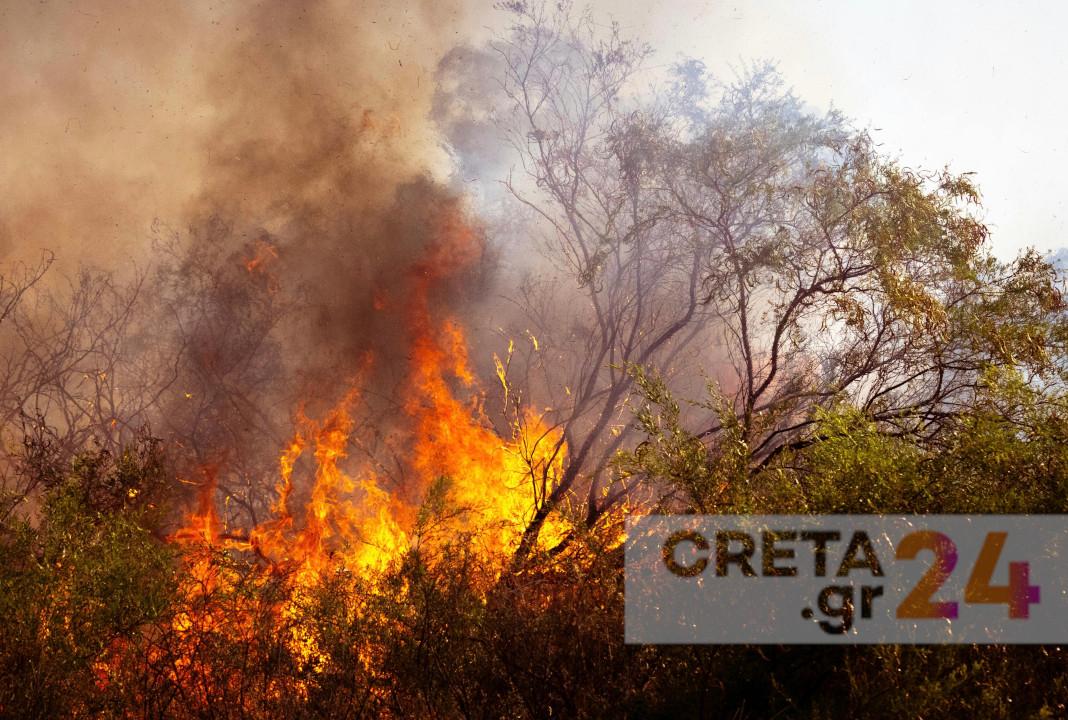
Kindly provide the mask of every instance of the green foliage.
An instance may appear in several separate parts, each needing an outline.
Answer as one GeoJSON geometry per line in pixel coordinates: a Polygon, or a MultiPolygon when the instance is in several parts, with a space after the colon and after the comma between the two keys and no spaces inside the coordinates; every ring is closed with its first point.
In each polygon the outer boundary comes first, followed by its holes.
{"type": "MultiPolygon", "coordinates": [[[[216,549],[187,550],[180,559],[154,535],[155,502],[138,506],[135,499],[164,472],[152,453],[135,451],[110,459],[86,455],[50,483],[35,521],[8,520],[0,547],[0,699],[5,716],[140,716],[160,718],[404,717],[572,718],[780,717],[1060,717],[1068,706],[1063,647],[624,647],[621,551],[609,532],[584,531],[564,550],[499,577],[466,537],[414,549],[376,582],[340,569],[310,586],[290,582],[299,569],[278,565],[265,575],[260,557],[216,549]]],[[[993,368],[983,376],[978,401],[935,436],[903,433],[843,399],[813,412],[810,437],[765,461],[756,461],[741,438],[741,422],[714,385],[700,409],[715,412],[724,430],[707,440],[684,429],[685,411],[654,371],[631,367],[645,400],[636,414],[648,441],[618,459],[617,470],[662,484],[661,512],[1064,512],[1068,507],[1068,411],[1054,387],[1030,385],[1021,373],[993,368]]],[[[447,503],[448,478],[439,480],[418,516],[419,533],[432,532],[437,520],[457,510],[447,503]]]]}
{"type": "MultiPolygon", "coordinates": [[[[702,453],[680,422],[679,405],[652,372],[634,369],[645,402],[636,413],[648,439],[645,451],[623,455],[620,466],[633,476],[643,472],[664,484],[662,511],[691,512],[696,508],[715,507],[717,512],[796,513],[1068,513],[1068,403],[1059,385],[1032,381],[1020,370],[992,365],[981,375],[973,404],[956,412],[951,423],[938,425],[939,432],[927,434],[921,418],[915,418],[910,432],[879,421],[844,398],[812,411],[809,436],[763,462],[751,462],[740,490],[726,493],[714,485],[694,483],[690,478],[737,477],[737,464],[718,453],[713,443],[702,453]]],[[[690,687],[657,673],[655,702],[644,700],[642,717],[711,716],[708,707],[731,708],[735,716],[942,718],[1063,717],[1068,707],[1068,690],[1062,670],[1068,651],[1060,647],[912,647],[878,646],[849,648],[703,648],[656,650],[659,663],[679,662],[685,677],[708,677],[708,685],[690,687]]]]}
{"type": "Polygon", "coordinates": [[[112,651],[135,639],[142,627],[158,618],[169,605],[175,588],[174,553],[150,531],[158,512],[136,497],[152,488],[161,478],[157,444],[147,441],[115,458],[100,451],[82,454],[68,471],[56,476],[45,492],[36,521],[11,516],[0,529],[0,708],[5,714],[29,717],[49,717],[103,712],[108,698],[98,691],[106,673],[99,665],[112,651]]]}
{"type": "Polygon", "coordinates": [[[714,407],[725,430],[718,445],[714,449],[683,429],[680,422],[680,407],[659,375],[637,365],[627,367],[645,401],[636,411],[636,421],[647,438],[632,451],[619,453],[614,461],[623,478],[646,475],[665,480],[677,493],[664,498],[663,503],[680,502],[685,512],[712,513],[723,508],[729,499],[728,492],[736,490],[744,479],[748,458],[747,449],[739,431],[739,422],[729,408],[719,397],[714,407]]]}

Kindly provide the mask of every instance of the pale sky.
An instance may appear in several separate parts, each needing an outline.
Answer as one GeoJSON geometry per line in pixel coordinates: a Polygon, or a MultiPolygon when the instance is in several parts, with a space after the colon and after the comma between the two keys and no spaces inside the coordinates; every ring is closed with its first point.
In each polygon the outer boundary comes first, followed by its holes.
{"type": "Polygon", "coordinates": [[[774,59],[786,80],[803,100],[821,109],[833,105],[871,133],[884,149],[907,165],[975,172],[983,194],[995,252],[1005,259],[1028,245],[1044,251],[1068,246],[1068,174],[1068,146],[1064,134],[1068,97],[1067,3],[942,0],[766,0],[743,2],[712,0],[636,0],[611,3],[600,0],[597,15],[612,14],[630,34],[643,37],[659,51],[654,63],[669,63],[681,53],[702,59],[716,75],[727,75],[744,60],[774,59]]]}

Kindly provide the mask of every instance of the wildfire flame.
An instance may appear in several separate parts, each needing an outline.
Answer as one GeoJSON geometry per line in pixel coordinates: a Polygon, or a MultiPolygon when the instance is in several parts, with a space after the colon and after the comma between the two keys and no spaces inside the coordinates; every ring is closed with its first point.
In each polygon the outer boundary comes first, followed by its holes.
{"type": "Polygon", "coordinates": [[[251,274],[264,272],[269,265],[278,259],[278,254],[277,249],[272,243],[262,238],[258,238],[254,244],[254,252],[252,256],[246,260],[244,264],[247,272],[251,274]]]}
{"type": "MultiPolygon", "coordinates": [[[[296,655],[310,664],[322,661],[309,633],[287,623],[300,599],[322,581],[344,570],[372,580],[400,560],[408,551],[437,543],[467,541],[489,566],[501,568],[516,548],[540,501],[562,472],[566,449],[562,434],[529,409],[517,413],[505,438],[491,429],[482,409],[479,388],[469,364],[466,339],[458,320],[434,316],[431,291],[444,279],[457,275],[478,258],[479,239],[456,211],[445,214],[436,239],[420,263],[410,268],[411,290],[401,309],[409,347],[408,378],[398,402],[414,486],[404,493],[391,492],[383,477],[368,461],[355,462],[347,454],[355,430],[354,412],[361,404],[360,384],[375,359],[365,359],[358,377],[334,408],[318,421],[299,411],[293,437],[280,453],[272,517],[244,533],[227,531],[217,513],[214,469],[204,469],[197,507],[173,538],[184,545],[252,552],[259,558],[264,578],[280,571],[291,591],[274,611],[280,624],[288,627],[290,645],[296,655]],[[307,486],[300,472],[314,462],[309,480],[310,494],[302,509],[294,505],[294,489],[307,486]],[[433,499],[439,506],[431,524],[427,522],[427,504],[433,499]]],[[[202,597],[229,579],[211,552],[192,553],[190,599],[202,597]]],[[[178,633],[215,626],[218,609],[205,607],[198,613],[184,613],[174,624],[178,633]]],[[[554,517],[541,531],[542,546],[552,546],[565,535],[564,520],[554,517]]],[[[375,311],[395,306],[375,295],[375,311]]],[[[248,271],[264,267],[250,260],[248,271]]],[[[269,258],[279,257],[271,246],[269,258]]]]}

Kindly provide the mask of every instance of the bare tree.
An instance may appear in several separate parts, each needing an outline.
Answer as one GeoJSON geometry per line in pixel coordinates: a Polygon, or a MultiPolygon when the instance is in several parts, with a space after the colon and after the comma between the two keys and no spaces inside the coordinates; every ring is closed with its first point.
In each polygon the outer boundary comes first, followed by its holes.
{"type": "Polygon", "coordinates": [[[51,267],[54,261],[54,255],[50,252],[45,252],[35,265],[16,264],[0,275],[0,323],[13,314],[25,294],[38,284],[51,267]]]}
{"type": "Polygon", "coordinates": [[[733,83],[719,84],[694,60],[677,65],[666,87],[644,94],[635,87],[648,48],[622,38],[616,25],[600,32],[588,14],[573,14],[567,6],[507,3],[517,20],[511,35],[494,46],[503,63],[509,111],[499,118],[521,170],[506,182],[513,196],[535,219],[545,264],[533,270],[515,298],[542,350],[506,368],[529,384],[528,393],[548,397],[569,455],[561,477],[542,479],[545,490],[518,557],[528,554],[548,513],[581,499],[580,523],[592,524],[608,509],[635,491],[633,474],[612,475],[612,458],[635,430],[625,406],[641,367],[657,372],[675,392],[693,390],[692,376],[703,366],[711,372],[713,401],[689,410],[686,422],[707,446],[737,442],[745,467],[755,471],[789,448],[811,442],[818,409],[849,401],[894,432],[934,437],[959,410],[972,404],[990,366],[1021,368],[1037,381],[1055,371],[1044,348],[1057,341],[1043,322],[1064,309],[1048,266],[1030,255],[1004,266],[986,252],[987,229],[978,218],[979,194],[967,175],[912,171],[881,155],[876,145],[836,112],[816,115],[790,93],[770,65],[751,66],[733,83]],[[679,372],[684,357],[690,377],[679,372]]]}
{"type": "Polygon", "coordinates": [[[573,16],[567,10],[512,4],[518,20],[510,38],[495,45],[505,68],[504,90],[512,109],[500,120],[523,172],[506,181],[512,196],[534,216],[546,265],[528,276],[515,300],[523,310],[535,342],[545,349],[532,355],[524,377],[539,375],[537,394],[549,397],[555,423],[564,430],[556,443],[568,445],[564,471],[546,488],[516,557],[521,559],[531,550],[546,516],[566,502],[576,507],[579,523],[590,525],[625,496],[627,489],[610,476],[612,456],[631,437],[632,425],[624,404],[634,384],[628,366],[649,363],[668,370],[692,349],[709,315],[700,281],[714,249],[695,223],[666,206],[655,174],[659,137],[679,131],[665,106],[640,107],[625,96],[649,51],[645,46],[622,38],[617,26],[601,39],[589,14],[573,16]]]}
{"type": "Polygon", "coordinates": [[[132,352],[130,346],[136,327],[144,275],[137,275],[132,282],[119,283],[111,274],[82,268],[74,278],[52,275],[46,283],[43,276],[53,260],[48,254],[39,265],[6,282],[2,325],[3,351],[0,355],[0,435],[4,444],[3,468],[4,488],[18,503],[36,488],[24,482],[41,480],[41,475],[15,472],[25,450],[48,445],[50,457],[67,462],[92,443],[113,453],[136,438],[150,417],[168,380],[154,363],[146,367],[144,355],[132,352]],[[23,482],[20,487],[10,487],[11,482],[23,482]]]}
{"type": "MultiPolygon", "coordinates": [[[[702,276],[734,368],[729,404],[752,462],[759,466],[793,444],[806,442],[816,408],[848,399],[894,432],[933,435],[960,410],[973,406],[987,367],[1013,365],[1038,374],[1052,372],[1048,357],[1036,351],[1051,338],[1038,337],[1040,322],[1063,308],[1049,268],[1029,254],[1010,265],[1001,265],[985,254],[986,228],[976,217],[979,195],[968,176],[912,171],[880,156],[870,139],[833,116],[820,121],[805,112],[797,100],[782,90],[772,69],[765,67],[726,91],[699,134],[664,151],[660,176],[678,213],[710,235],[717,250],[702,276]],[[1015,331],[1030,326],[1033,338],[1015,331]]],[[[725,426],[717,420],[698,434],[712,440],[725,426]]]]}
{"type": "Polygon", "coordinates": [[[0,358],[0,430],[5,448],[3,463],[5,488],[17,504],[36,488],[9,485],[50,474],[16,472],[42,448],[60,467],[88,448],[116,455],[144,435],[147,428],[165,442],[182,481],[194,485],[204,481],[204,470],[210,469],[237,523],[253,522],[269,501],[275,454],[285,435],[278,422],[288,420],[290,408],[277,409],[278,343],[270,334],[284,313],[272,273],[254,265],[257,244],[233,240],[224,224],[208,222],[187,239],[163,232],[155,246],[154,271],[140,270],[125,281],[111,273],[83,266],[73,278],[55,274],[48,283],[40,281],[52,258],[1,283],[4,316],[0,328],[4,343],[0,358]]]}

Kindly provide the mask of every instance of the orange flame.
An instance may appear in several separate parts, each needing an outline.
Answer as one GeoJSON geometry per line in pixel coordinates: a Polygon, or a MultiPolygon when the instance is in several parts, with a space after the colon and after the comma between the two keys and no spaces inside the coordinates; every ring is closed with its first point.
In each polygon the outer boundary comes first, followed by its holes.
{"type": "Polygon", "coordinates": [[[277,249],[273,244],[262,238],[255,240],[254,246],[255,252],[244,264],[246,269],[250,274],[263,271],[267,266],[279,258],[277,249]]]}
{"type": "MultiPolygon", "coordinates": [[[[313,666],[323,661],[308,630],[291,621],[302,598],[321,581],[342,570],[373,581],[415,548],[435,550],[455,541],[470,542],[489,567],[503,568],[508,557],[518,546],[526,525],[562,473],[566,447],[560,430],[550,427],[532,410],[518,413],[505,438],[492,430],[482,410],[480,392],[469,364],[464,332],[456,319],[433,314],[432,292],[444,280],[457,276],[479,258],[480,240],[456,211],[445,214],[439,233],[421,263],[410,269],[411,290],[403,307],[410,351],[407,382],[399,400],[401,429],[396,438],[405,445],[409,475],[404,487],[391,489],[370,461],[355,461],[347,454],[357,428],[353,413],[360,407],[359,379],[327,415],[317,422],[299,411],[294,436],[281,452],[272,517],[244,534],[226,532],[215,509],[215,472],[206,470],[195,511],[174,538],[184,544],[251,551],[264,561],[264,575],[279,574],[289,586],[288,598],[273,610],[295,655],[313,666]],[[294,494],[298,485],[311,489],[301,514],[294,511],[294,494]],[[460,399],[454,389],[461,388],[470,399],[460,399]],[[309,475],[307,484],[296,480],[309,475]]],[[[192,553],[190,598],[201,597],[235,578],[221,571],[210,553],[192,553]]],[[[173,627],[180,635],[234,621],[235,608],[223,619],[213,607],[181,614],[173,627]]],[[[542,543],[550,547],[564,537],[565,521],[554,516],[541,532],[542,543]]],[[[376,310],[394,307],[376,292],[376,310]]],[[[260,263],[258,254],[247,266],[251,273],[260,263]]],[[[370,665],[373,653],[369,648],[361,656],[370,665]]],[[[369,358],[359,376],[366,377],[369,358]]]]}

